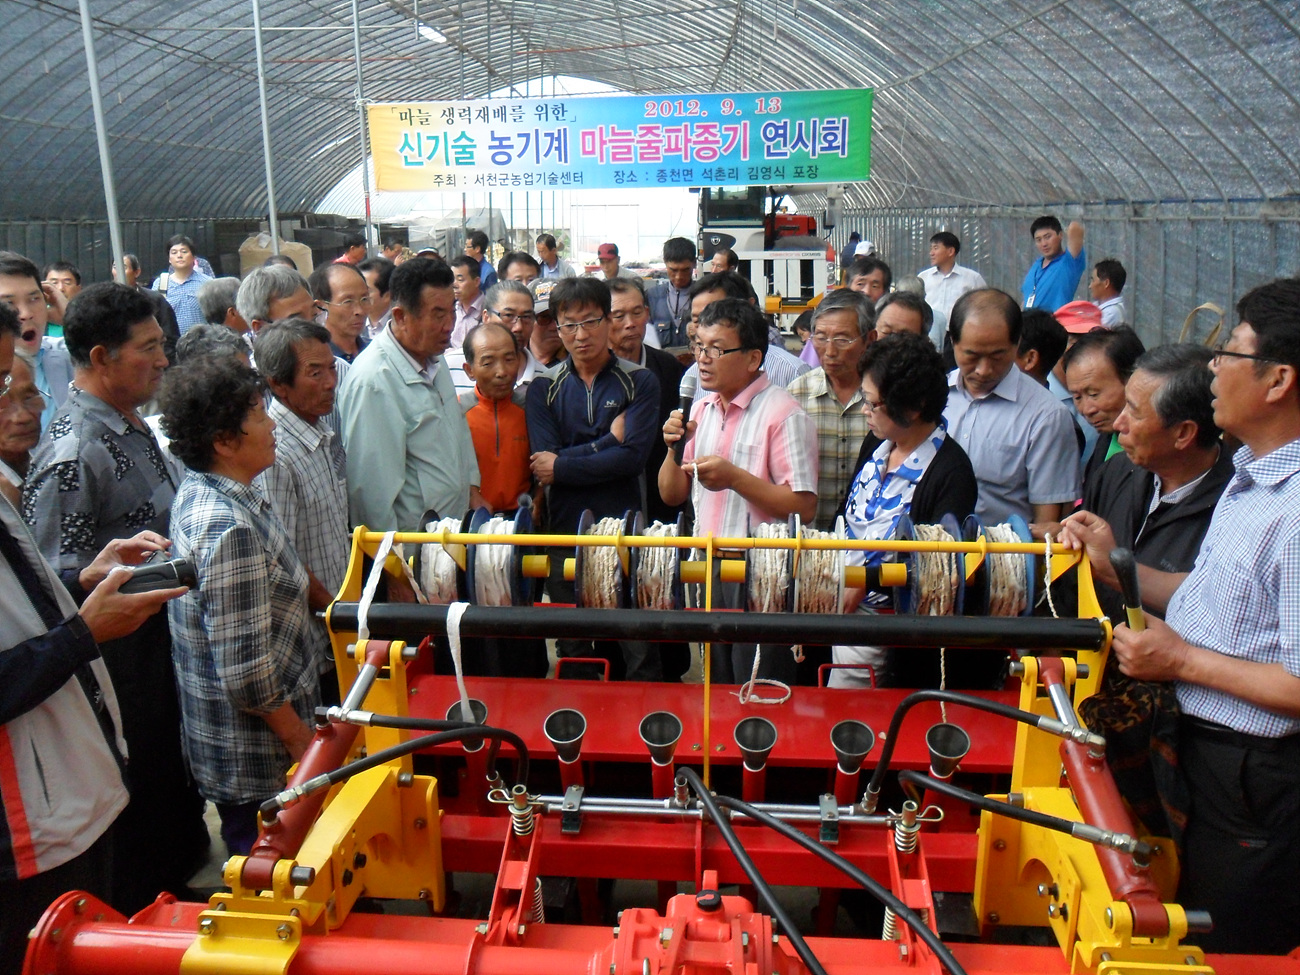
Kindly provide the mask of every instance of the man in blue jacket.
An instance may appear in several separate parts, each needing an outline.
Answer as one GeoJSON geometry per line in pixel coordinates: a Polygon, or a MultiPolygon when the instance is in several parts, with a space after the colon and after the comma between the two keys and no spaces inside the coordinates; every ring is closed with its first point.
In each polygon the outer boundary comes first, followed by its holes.
{"type": "MultiPolygon", "coordinates": [[[[611,294],[605,282],[592,278],[562,278],[551,291],[550,306],[569,358],[536,377],[529,388],[525,405],[534,476],[546,488],[548,528],[551,532],[574,534],[583,509],[591,509],[595,518],[622,517],[627,510],[643,510],[641,477],[658,428],[659,383],[651,371],[615,356],[609,346],[611,294]]],[[[657,657],[625,646],[622,656],[613,660],[615,674],[625,661],[629,679],[659,679],[657,657]]],[[[562,578],[563,556],[556,552],[548,587],[553,602],[573,603],[573,586],[562,578]]],[[[559,640],[561,656],[582,655],[589,645],[559,640]]]]}

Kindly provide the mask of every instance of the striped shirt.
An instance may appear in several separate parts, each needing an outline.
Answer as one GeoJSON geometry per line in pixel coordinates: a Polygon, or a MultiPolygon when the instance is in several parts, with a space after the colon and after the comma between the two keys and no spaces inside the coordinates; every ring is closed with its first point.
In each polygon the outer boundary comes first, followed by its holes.
{"type": "Polygon", "coordinates": [[[308,574],[269,503],[254,488],[217,475],[192,471],[178,492],[172,509],[171,532],[175,556],[193,560],[199,586],[168,604],[185,751],[193,774],[204,797],[215,802],[240,803],[266,798],[283,787],[291,756],[263,718],[288,701],[302,720],[309,723],[319,702],[317,666],[308,642],[312,623],[307,600],[308,574]]]}
{"type": "MultiPolygon", "coordinates": [[[[339,437],[323,418],[310,425],[276,398],[266,410],[276,423],[276,461],[253,482],[270,503],[303,563],[333,595],[341,590],[350,552],[345,454],[339,437]]],[[[313,621],[313,649],[319,656],[319,669],[326,673],[334,664],[323,621],[313,621]]]]}
{"type": "MultiPolygon", "coordinates": [[[[763,363],[763,371],[770,383],[784,388],[789,386],[796,378],[809,372],[812,366],[774,344],[769,344],[763,363]]],[[[694,403],[698,404],[708,393],[698,382],[698,364],[693,362],[684,375],[693,377],[697,383],[694,403]]]]}
{"type": "MultiPolygon", "coordinates": [[[[720,456],[755,476],[802,493],[817,491],[817,449],[816,426],[787,390],[769,382],[762,372],[723,409],[717,392],[708,393],[692,414],[698,425],[695,434],[684,449],[683,465],[693,462],[697,456],[720,456]]],[[[717,537],[747,537],[753,525],[785,521],[756,507],[732,490],[711,491],[692,479],[692,500],[696,515],[695,535],[712,534],[717,537]]]]}
{"type": "MultiPolygon", "coordinates": [[[[1219,501],[1192,572],[1171,598],[1166,619],[1185,641],[1228,656],[1283,667],[1289,674],[1300,677],[1300,533],[1300,440],[1293,441],[1260,458],[1245,446],[1234,456],[1236,472],[1219,501]]],[[[1180,705],[1186,714],[1257,736],[1280,737],[1300,732],[1300,719],[1270,712],[1217,689],[1184,682],[1175,682],[1180,705]]]]}
{"type": "Polygon", "coordinates": [[[867,418],[862,412],[863,401],[860,389],[855,388],[851,400],[843,405],[827,379],[824,369],[819,367],[798,377],[786,388],[812,419],[818,431],[818,506],[813,526],[821,530],[830,530],[834,527],[835,515],[849,488],[860,447],[869,430],[867,418]]]}

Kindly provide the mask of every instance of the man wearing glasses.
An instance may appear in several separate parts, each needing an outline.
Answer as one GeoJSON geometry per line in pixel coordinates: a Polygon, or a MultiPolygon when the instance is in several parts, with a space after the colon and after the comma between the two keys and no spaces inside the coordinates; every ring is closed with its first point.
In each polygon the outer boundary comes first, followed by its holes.
{"type": "Polygon", "coordinates": [[[369,286],[364,276],[353,264],[337,262],[316,267],[309,280],[309,285],[316,307],[325,314],[322,323],[330,334],[330,347],[334,355],[351,364],[368,344],[364,334],[371,306],[369,286]]]}
{"type": "MultiPolygon", "coordinates": [[[[1217,505],[1191,574],[1168,573],[1138,565],[1143,602],[1156,609],[1168,606],[1164,621],[1149,615],[1144,631],[1117,626],[1112,646],[1122,673],[1138,680],[1173,681],[1180,708],[1178,763],[1191,793],[1178,902],[1188,908],[1209,910],[1215,930],[1196,941],[1208,951],[1286,954],[1300,943],[1295,920],[1300,911],[1300,887],[1294,882],[1300,859],[1300,737],[1300,455],[1300,281],[1285,278],[1256,288],[1237,302],[1239,323],[1212,360],[1213,423],[1244,444],[1233,457],[1235,472],[1217,505]]],[[[1098,518],[1070,521],[1062,540],[1087,549],[1090,558],[1115,544],[1109,526],[1098,518]]]]}
{"type": "MultiPolygon", "coordinates": [[[[594,278],[562,278],[550,292],[550,307],[569,358],[537,376],[529,387],[525,406],[531,451],[531,468],[538,482],[546,488],[548,528],[554,533],[575,534],[582,511],[589,508],[597,520],[642,510],[641,478],[658,425],[659,384],[650,370],[617,357],[610,349],[611,294],[606,282],[594,278]]],[[[659,655],[632,651],[625,645],[622,655],[612,660],[616,676],[622,663],[630,680],[660,680],[659,655]]],[[[563,558],[553,558],[548,590],[553,602],[573,603],[573,586],[562,578],[563,558]]],[[[587,645],[559,641],[560,656],[586,655],[587,645]]]]}
{"type": "MultiPolygon", "coordinates": [[[[672,447],[683,435],[683,420],[676,410],[661,429],[668,453],[659,471],[659,489],[666,503],[679,504],[691,497],[696,515],[694,534],[731,538],[747,537],[758,524],[784,523],[791,513],[811,521],[817,508],[817,435],[816,426],[787,390],[770,383],[762,366],[768,343],[766,323],[760,313],[744,299],[728,298],[711,303],[703,310],[690,347],[699,367],[700,382],[707,394],[684,431],[688,439],[679,465],[672,447]]],[[[735,684],[749,678],[756,649],[754,644],[715,645],[711,658],[713,680],[735,684]]],[[[761,660],[758,677],[794,682],[796,673],[794,657],[780,648],[768,647],[761,660]]],[[[723,606],[745,609],[739,585],[727,584],[722,591],[723,606]]]]}
{"type": "Polygon", "coordinates": [[[796,378],[788,387],[789,392],[812,419],[817,428],[818,452],[818,505],[813,527],[822,530],[833,530],[836,512],[851,483],[859,448],[870,429],[864,412],[857,363],[862,353],[874,338],[872,305],[865,295],[847,288],[828,293],[813,313],[811,338],[821,362],[819,367],[796,378]]]}

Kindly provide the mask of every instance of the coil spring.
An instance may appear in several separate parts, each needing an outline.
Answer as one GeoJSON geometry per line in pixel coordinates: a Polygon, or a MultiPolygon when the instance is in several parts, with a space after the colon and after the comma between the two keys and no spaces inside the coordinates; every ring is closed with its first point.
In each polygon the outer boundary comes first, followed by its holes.
{"type": "Polygon", "coordinates": [[[535,817],[533,808],[528,796],[526,787],[521,784],[514,786],[511,790],[510,812],[512,817],[512,827],[516,836],[526,836],[531,834],[535,827],[535,817]]]}
{"type": "MultiPolygon", "coordinates": [[[[882,928],[882,939],[887,941],[898,940],[897,917],[892,910],[886,906],[882,928]]],[[[929,925],[930,910],[922,907],[917,913],[924,924],[929,925]]]]}
{"type": "Polygon", "coordinates": [[[542,879],[538,876],[535,880],[532,913],[532,923],[539,924],[545,922],[545,911],[542,879]]]}
{"type": "Polygon", "coordinates": [[[913,854],[917,849],[920,827],[917,816],[918,807],[915,802],[908,800],[904,803],[902,813],[895,824],[894,837],[895,845],[898,852],[904,854],[913,854]]]}

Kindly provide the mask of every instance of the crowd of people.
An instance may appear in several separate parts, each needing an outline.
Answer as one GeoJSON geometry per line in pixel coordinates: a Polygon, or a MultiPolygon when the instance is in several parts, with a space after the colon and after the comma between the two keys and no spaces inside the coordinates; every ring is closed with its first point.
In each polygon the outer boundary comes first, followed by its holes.
{"type": "MultiPolygon", "coordinates": [[[[1290,951],[1300,855],[1300,637],[1296,607],[1300,544],[1300,282],[1282,279],[1249,292],[1224,345],[1143,347],[1125,305],[1125,268],[1111,257],[1091,265],[1088,301],[1074,300],[1087,266],[1084,227],[1043,216],[1029,230],[1036,253],[1014,297],[957,262],[962,243],[946,230],[931,237],[931,267],[899,279],[875,249],[848,261],[843,282],[797,323],[803,347],[788,350],[732,253],[718,253],[704,274],[691,240],[665,241],[666,280],[651,284],[621,265],[616,244],[600,245],[600,270],[579,275],[550,233],[491,264],[487,236],[476,230],[450,262],[389,240],[373,258],[361,236],[306,278],[284,257],[235,279],[208,274],[187,237],[170,240],[168,269],[145,289],[138,258],[125,256],[125,281],[83,284],[77,268],[0,252],[0,548],[5,611],[0,640],[0,969],[13,969],[34,918],[59,891],[80,886],[134,912],[162,889],[180,893],[206,850],[205,802],[215,803],[228,850],[246,853],[257,835],[256,811],[310,740],[313,708],[339,694],[328,639],[316,614],[340,588],[352,526],[407,531],[481,507],[506,516],[527,505],[548,532],[575,533],[582,513],[621,518],[627,511],[721,538],[745,537],[798,513],[805,524],[862,539],[891,539],[905,513],[917,524],[976,514],[990,526],[1020,516],[1035,533],[1086,550],[1106,610],[1121,619],[1111,549],[1133,548],[1151,623],[1143,633],[1117,626],[1111,663],[1085,717],[1107,735],[1117,780],[1145,827],[1180,838],[1187,855],[1180,900],[1217,918],[1207,948],[1290,951]],[[170,556],[193,561],[199,587],[123,595],[118,567],[170,556]]],[[[560,656],[604,656],[615,679],[679,681],[690,662],[686,647],[627,639],[606,645],[559,641],[560,656]]],[[[840,686],[934,680],[884,647],[827,647],[840,686]]],[[[802,676],[788,648],[714,647],[712,679],[736,684],[756,674],[794,684],[802,676]]],[[[470,673],[542,677],[548,671],[543,641],[519,641],[466,657],[470,673]]],[[[554,557],[546,593],[558,604],[575,598],[554,557]]],[[[842,612],[874,612],[876,593],[847,591],[842,612]]],[[[744,608],[743,587],[718,580],[721,606],[744,608]]],[[[986,687],[1002,673],[967,675],[986,687]]]]}

